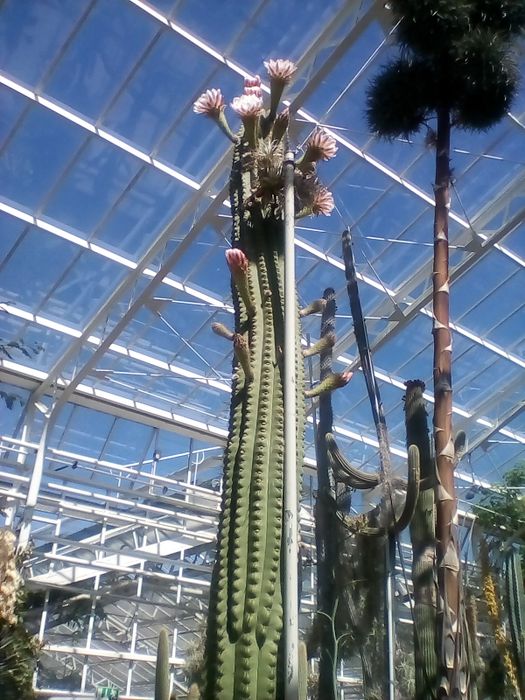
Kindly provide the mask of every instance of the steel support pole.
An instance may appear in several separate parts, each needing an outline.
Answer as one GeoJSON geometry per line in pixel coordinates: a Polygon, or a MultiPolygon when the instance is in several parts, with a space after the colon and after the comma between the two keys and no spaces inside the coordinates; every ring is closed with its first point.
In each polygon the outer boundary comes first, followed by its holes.
{"type": "Polygon", "coordinates": [[[294,206],[294,153],[290,151],[285,154],[284,165],[285,216],[284,277],[284,434],[285,438],[284,457],[284,574],[285,581],[284,590],[285,679],[285,700],[298,700],[298,522],[297,489],[296,369],[295,365],[296,349],[296,327],[297,321],[295,271],[294,228],[295,221],[294,206]]]}
{"type": "Polygon", "coordinates": [[[386,700],[395,700],[395,631],[394,604],[395,564],[396,540],[395,534],[389,533],[385,541],[385,609],[384,613],[385,625],[385,644],[387,677],[386,682],[387,689],[386,700]]]}

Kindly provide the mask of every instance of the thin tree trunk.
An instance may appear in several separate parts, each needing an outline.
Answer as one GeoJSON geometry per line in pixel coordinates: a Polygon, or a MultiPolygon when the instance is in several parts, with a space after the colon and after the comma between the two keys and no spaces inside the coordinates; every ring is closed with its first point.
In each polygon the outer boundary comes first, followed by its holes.
{"type": "Polygon", "coordinates": [[[434,394],[435,398],[434,417],[434,434],[438,481],[436,488],[437,528],[437,547],[440,625],[439,643],[440,647],[438,651],[441,664],[441,677],[438,695],[443,698],[456,697],[465,697],[464,689],[460,687],[459,671],[461,666],[460,561],[455,530],[455,523],[457,502],[454,481],[454,447],[452,433],[452,386],[451,365],[452,341],[449,324],[449,255],[448,226],[450,203],[450,116],[448,108],[439,108],[437,112],[437,124],[433,280],[434,394]]]}

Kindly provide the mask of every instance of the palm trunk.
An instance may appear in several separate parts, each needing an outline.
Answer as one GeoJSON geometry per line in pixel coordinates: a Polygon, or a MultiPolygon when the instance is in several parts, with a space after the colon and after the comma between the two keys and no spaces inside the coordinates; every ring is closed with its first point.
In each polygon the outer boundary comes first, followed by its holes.
{"type": "Polygon", "coordinates": [[[450,202],[450,114],[448,108],[439,108],[437,114],[436,171],[435,196],[433,285],[434,387],[435,404],[434,411],[434,434],[438,481],[436,488],[438,581],[440,606],[440,618],[439,653],[441,666],[440,697],[466,697],[460,689],[459,671],[461,664],[460,564],[455,528],[455,520],[457,503],[454,481],[454,450],[451,421],[452,413],[452,387],[451,364],[452,342],[449,324],[449,258],[448,225],[450,202]]]}

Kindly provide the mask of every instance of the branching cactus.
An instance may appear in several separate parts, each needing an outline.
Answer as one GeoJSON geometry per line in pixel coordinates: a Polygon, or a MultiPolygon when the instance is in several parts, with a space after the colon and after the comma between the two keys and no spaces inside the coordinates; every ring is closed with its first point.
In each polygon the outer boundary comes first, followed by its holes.
{"type": "Polygon", "coordinates": [[[154,700],[169,700],[170,696],[169,658],[169,641],[167,631],[163,629],[160,633],[157,650],[156,666],[155,673],[155,689],[154,700]]]}
{"type": "MultiPolygon", "coordinates": [[[[260,77],[246,78],[243,94],[233,100],[232,107],[242,120],[242,129],[235,135],[226,121],[224,98],[219,90],[209,90],[196,101],[194,110],[213,119],[235,144],[230,184],[232,224],[232,248],[225,253],[231,275],[235,322],[234,331],[216,323],[213,330],[233,343],[234,361],[229,433],[224,460],[223,492],[216,559],[211,588],[205,660],[206,683],[202,693],[207,700],[271,700],[277,696],[283,668],[278,654],[283,626],[281,558],[283,550],[283,361],[284,343],[283,282],[284,276],[283,167],[289,112],[276,113],[281,96],[296,69],[290,60],[273,60],[266,63],[270,79],[271,97],[269,109],[264,109],[260,77]]],[[[318,181],[315,162],[335,156],[335,140],[319,129],[311,136],[295,169],[295,208],[298,216],[329,214],[334,206],[332,195],[318,181]]],[[[295,358],[297,373],[297,465],[300,478],[304,424],[303,372],[298,313],[295,358]]]]}
{"type": "Polygon", "coordinates": [[[350,232],[344,231],[342,237],[342,246],[348,292],[361,366],[365,380],[378,440],[380,471],[378,475],[371,475],[356,469],[344,457],[338,448],[333,435],[327,435],[326,443],[334,468],[334,472],[341,480],[352,488],[361,489],[372,488],[382,483],[384,488],[384,496],[378,508],[362,516],[349,516],[339,511],[338,516],[350,531],[371,535],[395,534],[407,527],[412,517],[419,494],[419,452],[416,446],[411,446],[408,453],[408,481],[406,489],[406,497],[400,513],[396,508],[397,494],[402,484],[392,478],[388,433],[378,385],[375,377],[365,321],[358,290],[357,277],[353,255],[350,232]]]}

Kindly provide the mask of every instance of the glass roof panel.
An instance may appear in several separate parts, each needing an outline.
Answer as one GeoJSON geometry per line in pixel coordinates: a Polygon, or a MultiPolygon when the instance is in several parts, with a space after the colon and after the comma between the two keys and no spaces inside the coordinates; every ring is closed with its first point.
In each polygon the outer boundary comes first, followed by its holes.
{"type": "Polygon", "coordinates": [[[46,83],[46,94],[56,99],[89,118],[98,119],[100,114],[114,96],[122,80],[126,77],[138,58],[160,29],[153,19],[149,18],[131,3],[118,4],[114,3],[98,2],[93,7],[84,20],[78,32],[68,46],[58,65],[50,78],[46,83]]]}
{"type": "Polygon", "coordinates": [[[23,111],[28,105],[27,99],[22,95],[2,85],[0,87],[0,97],[2,105],[2,109],[0,115],[0,144],[4,145],[6,140],[13,129],[16,128],[17,123],[23,111]]]}
{"type": "MultiPolygon", "coordinates": [[[[0,287],[9,289],[17,306],[22,308],[33,309],[39,308],[50,292],[58,283],[64,272],[74,260],[77,252],[74,247],[57,238],[48,235],[34,227],[28,226],[9,258],[2,267],[0,274],[0,287]],[[42,255],[53,261],[51,265],[42,266],[42,255]]],[[[60,309],[60,315],[64,314],[64,309],[60,309]]]]}
{"type": "Polygon", "coordinates": [[[75,154],[85,137],[85,133],[77,127],[48,110],[38,105],[32,105],[23,120],[18,123],[18,128],[5,147],[0,157],[0,186],[3,197],[30,209],[36,208],[47,193],[50,187],[62,174],[71,157],[75,154]]]}
{"type": "Polygon", "coordinates": [[[207,75],[217,66],[214,60],[173,32],[165,30],[134,72],[130,79],[109,111],[104,121],[105,126],[142,147],[149,152],[157,145],[175,119],[179,119],[181,114],[189,108],[197,96],[198,86],[194,75],[207,75]]]}
{"type": "Polygon", "coordinates": [[[92,233],[92,240],[137,261],[151,242],[152,237],[168,225],[190,194],[188,187],[158,170],[141,166],[104,216],[100,219],[92,233]]]}
{"type": "Polygon", "coordinates": [[[30,2],[20,2],[16,0],[7,0],[2,5],[0,16],[0,62],[3,70],[29,84],[35,84],[39,82],[57,55],[57,50],[67,38],[78,20],[82,16],[89,4],[88,0],[48,0],[44,3],[30,2]]]}
{"type": "Polygon", "coordinates": [[[40,324],[29,322],[15,316],[7,311],[9,307],[0,314],[0,337],[7,341],[13,340],[18,341],[22,340],[26,346],[31,347],[42,348],[37,352],[33,353],[30,358],[19,352],[13,353],[13,361],[22,365],[40,370],[47,371],[52,367],[57,358],[61,356],[71,341],[71,337],[53,329],[44,327],[40,324]]]}
{"type": "Polygon", "coordinates": [[[108,143],[99,139],[89,138],[84,148],[73,164],[65,173],[60,187],[50,196],[43,212],[48,216],[89,235],[101,221],[138,171],[142,164],[139,160],[108,143]]]}

